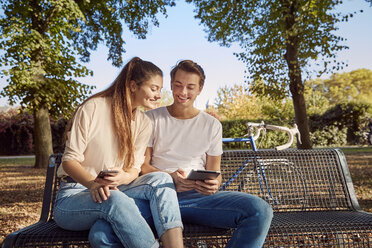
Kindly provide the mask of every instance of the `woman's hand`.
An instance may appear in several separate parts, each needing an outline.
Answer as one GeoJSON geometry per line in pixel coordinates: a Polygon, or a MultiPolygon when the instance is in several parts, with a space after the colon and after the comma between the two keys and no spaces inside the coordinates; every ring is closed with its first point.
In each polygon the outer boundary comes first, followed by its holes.
{"type": "Polygon", "coordinates": [[[174,183],[177,192],[181,192],[188,191],[195,189],[195,180],[190,180],[186,179],[186,175],[185,171],[180,168],[178,170],[169,174],[172,176],[174,183]]]}
{"type": "Polygon", "coordinates": [[[133,168],[132,168],[127,171],[125,171],[121,168],[111,168],[111,170],[116,170],[119,172],[117,173],[108,175],[103,178],[96,178],[94,181],[99,184],[105,186],[109,187],[109,189],[116,190],[117,190],[119,185],[131,183],[134,179],[138,177],[138,173],[137,169],[133,168]]]}
{"type": "Polygon", "coordinates": [[[104,201],[108,199],[110,196],[110,190],[108,186],[105,186],[95,182],[96,181],[92,181],[89,183],[89,187],[88,187],[91,193],[92,198],[94,202],[102,203],[102,199],[104,201]]]}

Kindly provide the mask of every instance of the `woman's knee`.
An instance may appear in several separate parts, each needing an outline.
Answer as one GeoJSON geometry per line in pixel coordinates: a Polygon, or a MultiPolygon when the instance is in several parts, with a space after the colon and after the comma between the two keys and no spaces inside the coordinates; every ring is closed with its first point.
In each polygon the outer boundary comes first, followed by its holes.
{"type": "Polygon", "coordinates": [[[106,201],[104,202],[107,204],[112,207],[112,208],[117,207],[125,209],[129,209],[132,207],[136,206],[133,198],[129,197],[124,193],[118,190],[110,190],[110,195],[106,201]]]}

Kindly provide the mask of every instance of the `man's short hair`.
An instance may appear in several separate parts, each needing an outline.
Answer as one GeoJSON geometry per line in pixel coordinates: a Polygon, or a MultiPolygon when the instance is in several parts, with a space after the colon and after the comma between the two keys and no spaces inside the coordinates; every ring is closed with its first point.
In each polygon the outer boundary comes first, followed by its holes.
{"type": "Polygon", "coordinates": [[[172,68],[170,75],[171,77],[171,83],[173,83],[175,75],[178,70],[182,70],[186,72],[193,73],[197,74],[198,75],[200,79],[199,81],[199,85],[202,86],[204,85],[205,77],[204,71],[201,66],[191,60],[183,60],[179,62],[172,68]]]}

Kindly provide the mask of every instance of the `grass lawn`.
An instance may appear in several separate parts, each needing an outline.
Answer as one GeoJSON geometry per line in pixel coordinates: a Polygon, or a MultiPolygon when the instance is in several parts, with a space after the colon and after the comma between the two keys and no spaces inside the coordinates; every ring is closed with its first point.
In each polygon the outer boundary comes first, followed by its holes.
{"type": "MultiPolygon", "coordinates": [[[[0,242],[1,245],[6,235],[12,232],[37,222],[40,216],[42,197],[45,180],[46,169],[33,169],[34,158],[11,158],[5,159],[0,157],[0,242]]],[[[372,147],[349,147],[342,149],[346,156],[354,186],[359,202],[364,211],[372,212],[372,147]]]]}

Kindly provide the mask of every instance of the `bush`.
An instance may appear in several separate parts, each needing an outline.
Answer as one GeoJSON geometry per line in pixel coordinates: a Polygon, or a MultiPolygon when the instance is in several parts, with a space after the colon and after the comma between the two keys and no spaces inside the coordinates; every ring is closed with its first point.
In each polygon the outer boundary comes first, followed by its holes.
{"type": "Polygon", "coordinates": [[[326,147],[339,146],[343,146],[347,144],[347,128],[345,127],[340,130],[337,126],[328,126],[311,133],[310,132],[310,137],[311,141],[315,147],[320,147],[318,146],[326,147]]]}
{"type": "MultiPolygon", "coordinates": [[[[28,112],[22,112],[18,109],[12,109],[6,112],[0,112],[0,155],[28,155],[34,153],[33,132],[34,120],[33,115],[28,112]]],[[[52,139],[53,143],[53,149],[54,153],[58,153],[63,152],[64,148],[63,136],[65,128],[67,121],[63,119],[55,120],[51,120],[52,139]]]]}
{"type": "MultiPolygon", "coordinates": [[[[346,143],[352,145],[359,144],[360,139],[362,135],[362,131],[368,122],[368,111],[371,106],[367,104],[359,103],[351,103],[347,103],[339,104],[329,109],[322,115],[314,115],[309,117],[310,131],[315,134],[316,133],[324,138],[324,134],[320,134],[320,130],[328,130],[330,133],[330,135],[335,135],[336,129],[330,127],[334,126],[338,128],[341,132],[341,133],[346,131],[346,143]]],[[[338,144],[329,143],[330,146],[338,144]]],[[[344,141],[338,141],[342,143],[344,141]]]]}
{"type": "Polygon", "coordinates": [[[32,137],[33,117],[29,113],[19,114],[19,110],[15,109],[8,110],[10,111],[0,113],[0,155],[10,155],[31,154],[33,151],[33,141],[32,137]]]}

